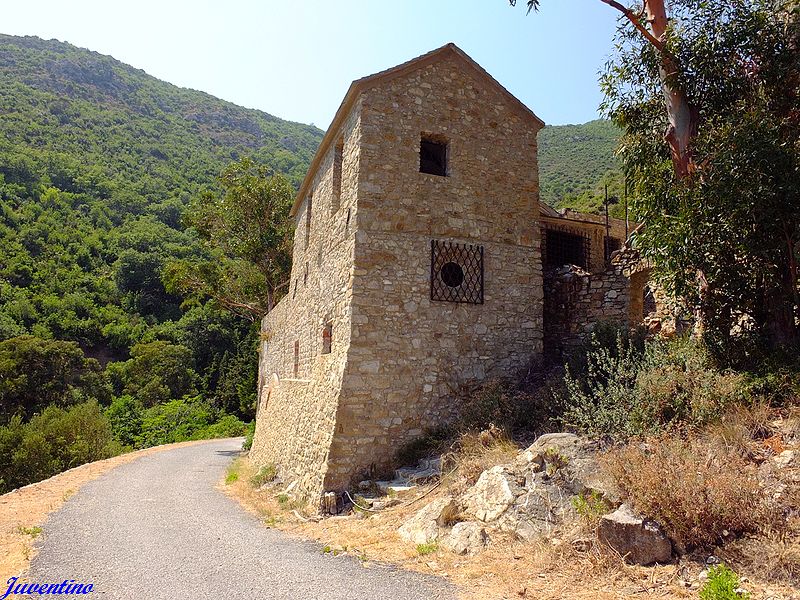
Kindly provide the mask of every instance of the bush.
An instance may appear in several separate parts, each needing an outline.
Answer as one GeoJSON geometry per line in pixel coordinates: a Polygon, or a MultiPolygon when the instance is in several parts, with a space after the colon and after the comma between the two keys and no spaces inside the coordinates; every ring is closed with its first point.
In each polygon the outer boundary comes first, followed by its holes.
{"type": "Polygon", "coordinates": [[[740,594],[736,591],[739,587],[739,578],[736,573],[724,564],[720,564],[709,569],[707,581],[701,590],[699,596],[701,600],[749,600],[750,594],[746,592],[740,594]]]}
{"type": "Polygon", "coordinates": [[[106,409],[105,414],[111,425],[114,438],[124,446],[133,447],[141,431],[144,408],[138,400],[128,395],[124,395],[114,399],[109,407],[106,409]]]}
{"type": "Polygon", "coordinates": [[[481,431],[493,425],[511,432],[517,429],[544,431],[551,428],[551,423],[561,410],[559,388],[563,387],[561,373],[557,371],[551,371],[548,376],[540,372],[530,373],[524,376],[520,386],[501,380],[490,380],[475,388],[463,390],[459,398],[460,406],[459,418],[455,426],[456,432],[481,431]]]}
{"type": "Polygon", "coordinates": [[[649,440],[644,444],[632,445],[610,452],[606,460],[606,467],[617,483],[623,494],[637,511],[661,523],[680,551],[684,551],[717,543],[723,538],[723,531],[739,534],[756,530],[762,515],[763,501],[755,470],[735,450],[698,438],[688,440],[677,437],[660,436],[649,440]]]}
{"type": "Polygon", "coordinates": [[[136,438],[136,446],[143,447],[192,440],[225,437],[237,437],[245,434],[247,425],[234,416],[216,412],[212,407],[198,397],[193,398],[189,397],[181,400],[173,400],[144,410],[142,417],[141,432],[136,438]]]}
{"type": "Polygon", "coordinates": [[[141,433],[137,437],[137,447],[146,447],[189,440],[198,431],[210,425],[213,420],[211,408],[206,404],[196,399],[173,400],[147,409],[143,413],[141,433]]]}
{"type": "Polygon", "coordinates": [[[70,468],[89,462],[110,457],[120,453],[123,448],[112,439],[111,425],[95,401],[89,401],[65,410],[52,405],[24,424],[19,416],[14,417],[7,426],[0,426],[0,490],[5,491],[44,479],[70,468]]]}
{"type": "Polygon", "coordinates": [[[678,424],[703,425],[719,418],[726,406],[745,397],[742,375],[715,370],[707,353],[699,343],[682,339],[669,342],[660,340],[647,342],[642,350],[621,336],[617,336],[616,342],[610,346],[593,337],[587,353],[584,373],[577,374],[569,369],[565,377],[566,393],[563,422],[569,427],[596,437],[605,437],[615,441],[625,441],[634,436],[653,435],[678,424]]]}
{"type": "Polygon", "coordinates": [[[247,434],[248,425],[232,415],[228,415],[222,414],[217,421],[199,430],[192,434],[191,439],[207,439],[237,437],[247,434]]]}
{"type": "Polygon", "coordinates": [[[254,475],[250,479],[250,484],[255,488],[259,488],[268,483],[272,482],[275,478],[277,474],[276,466],[269,464],[264,466],[254,475]]]}
{"type": "Polygon", "coordinates": [[[249,451],[252,447],[255,431],[256,424],[254,420],[247,424],[246,436],[242,446],[242,451],[249,451]]]}

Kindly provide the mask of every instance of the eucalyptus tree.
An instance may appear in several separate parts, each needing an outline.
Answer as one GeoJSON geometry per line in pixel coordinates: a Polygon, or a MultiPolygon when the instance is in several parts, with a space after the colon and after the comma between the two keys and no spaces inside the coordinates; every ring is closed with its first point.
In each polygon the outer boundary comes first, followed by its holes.
{"type": "MultiPolygon", "coordinates": [[[[760,334],[770,347],[798,343],[798,255],[800,251],[800,46],[798,3],[786,0],[645,0],[635,10],[613,0],[599,0],[621,12],[614,54],[600,76],[605,98],[601,109],[624,130],[618,151],[635,194],[631,205],[645,225],[636,242],[654,260],[661,281],[696,308],[708,342],[722,350],[730,346],[731,331],[747,331],[760,334]]],[[[528,0],[529,11],[539,9],[540,0],[528,0]]]]}

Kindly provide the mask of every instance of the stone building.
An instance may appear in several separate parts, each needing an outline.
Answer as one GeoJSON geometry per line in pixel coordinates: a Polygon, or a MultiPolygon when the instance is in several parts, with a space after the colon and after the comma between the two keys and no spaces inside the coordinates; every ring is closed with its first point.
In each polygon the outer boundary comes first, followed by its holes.
{"type": "MultiPolygon", "coordinates": [[[[326,491],[340,491],[363,477],[378,475],[389,466],[398,448],[430,427],[447,422],[457,414],[456,392],[460,386],[495,376],[511,375],[542,354],[544,337],[541,239],[544,223],[562,219],[539,207],[538,195],[537,133],[544,123],[455,45],[450,44],[408,62],[353,82],[322,141],[296,197],[292,212],[296,228],[290,291],[263,320],[256,433],[250,455],[257,464],[274,464],[295,490],[311,502],[326,491]]],[[[593,254],[592,232],[584,252],[593,266],[606,260],[593,254]]],[[[552,224],[548,227],[568,235],[571,229],[552,224]]]]}

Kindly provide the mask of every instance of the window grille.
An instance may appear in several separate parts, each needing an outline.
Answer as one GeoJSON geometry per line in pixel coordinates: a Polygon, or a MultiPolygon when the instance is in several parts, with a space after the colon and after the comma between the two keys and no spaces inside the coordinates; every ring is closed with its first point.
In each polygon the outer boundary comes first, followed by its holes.
{"type": "Polygon", "coordinates": [[[484,247],[479,245],[465,244],[436,240],[431,240],[431,300],[453,302],[477,304],[484,304],[484,272],[483,263],[484,247]]]}

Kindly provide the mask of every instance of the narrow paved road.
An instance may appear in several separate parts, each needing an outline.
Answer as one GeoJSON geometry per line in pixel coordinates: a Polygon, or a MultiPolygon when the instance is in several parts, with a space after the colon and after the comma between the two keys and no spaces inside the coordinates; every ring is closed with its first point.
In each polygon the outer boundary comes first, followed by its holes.
{"type": "Polygon", "coordinates": [[[215,487],[241,446],[241,440],[222,440],[155,453],[124,465],[85,486],[44,524],[41,546],[26,581],[41,583],[68,580],[93,584],[94,592],[88,596],[119,599],[280,599],[303,600],[448,599],[456,597],[451,587],[442,580],[378,565],[364,567],[354,558],[325,556],[318,545],[294,539],[278,531],[267,528],[215,487]]]}

